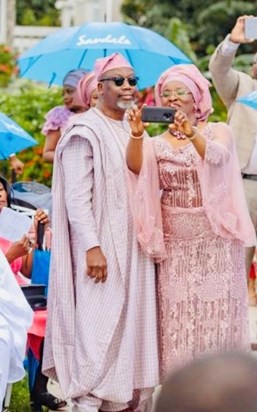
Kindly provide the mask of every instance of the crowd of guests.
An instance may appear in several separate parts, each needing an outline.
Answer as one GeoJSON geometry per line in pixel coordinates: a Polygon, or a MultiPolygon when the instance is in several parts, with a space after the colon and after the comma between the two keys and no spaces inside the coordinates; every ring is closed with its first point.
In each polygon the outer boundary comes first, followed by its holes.
{"type": "MultiPolygon", "coordinates": [[[[251,370],[256,376],[256,366],[251,357],[242,353],[250,350],[248,315],[247,276],[250,270],[256,243],[256,192],[257,170],[254,162],[257,127],[256,115],[247,121],[239,120],[237,97],[257,88],[257,81],[230,68],[239,43],[247,42],[244,36],[245,16],[238,19],[231,33],[212,56],[210,68],[217,90],[229,110],[228,124],[211,122],[212,102],[209,83],[195,65],[175,65],[160,74],[153,93],[150,88],[143,97],[137,90],[138,77],[131,65],[119,52],[95,61],[93,73],[75,69],[66,75],[63,82],[64,105],[52,109],[47,115],[42,132],[46,137],[43,155],[46,161],[54,162],[52,189],[53,202],[50,281],[46,317],[46,328],[40,348],[38,378],[31,392],[31,410],[40,412],[44,405],[56,411],[67,404],[49,393],[46,386],[48,377],[58,381],[65,398],[70,398],[73,412],[122,411],[150,412],[153,408],[152,397],[155,387],[164,383],[156,411],[224,411],[207,393],[212,386],[229,412],[250,410],[257,397],[242,397],[240,402],[228,402],[229,387],[220,384],[231,372],[235,378],[232,393],[240,393],[238,373],[245,369],[243,382],[246,387],[251,370]],[[156,105],[175,109],[174,121],[159,135],[149,139],[142,117],[142,105],[140,99],[156,105]],[[194,396],[192,387],[200,390],[202,383],[206,386],[200,397],[194,396]],[[221,366],[216,379],[212,379],[218,361],[221,366]],[[201,375],[199,382],[193,377],[201,375]]],[[[34,250],[30,236],[25,235],[16,245],[1,240],[1,248],[14,274],[30,277],[34,250]]],[[[7,181],[0,178],[0,209],[10,206],[10,192],[7,181]]],[[[39,222],[50,224],[43,210],[36,210],[35,225],[39,222]]],[[[5,372],[5,382],[12,381],[5,372]]]]}

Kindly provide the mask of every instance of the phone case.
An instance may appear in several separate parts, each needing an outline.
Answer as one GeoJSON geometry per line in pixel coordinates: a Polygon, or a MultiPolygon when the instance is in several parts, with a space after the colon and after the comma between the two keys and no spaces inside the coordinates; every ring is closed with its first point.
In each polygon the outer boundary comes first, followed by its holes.
{"type": "Polygon", "coordinates": [[[168,124],[173,123],[176,110],[174,108],[160,107],[144,107],[142,110],[142,118],[143,122],[156,123],[166,123],[168,124]]]}
{"type": "Polygon", "coordinates": [[[257,17],[253,17],[255,18],[249,18],[245,20],[245,37],[248,39],[257,39],[257,17]]]}

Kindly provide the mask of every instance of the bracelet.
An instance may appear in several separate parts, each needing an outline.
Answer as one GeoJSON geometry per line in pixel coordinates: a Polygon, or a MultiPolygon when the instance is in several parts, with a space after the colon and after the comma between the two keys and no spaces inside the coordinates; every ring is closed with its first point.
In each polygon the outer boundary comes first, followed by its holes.
{"type": "Polygon", "coordinates": [[[144,131],[143,134],[142,134],[138,136],[133,135],[132,130],[130,133],[130,137],[133,139],[138,140],[142,139],[144,136],[144,131]]]}
{"type": "Polygon", "coordinates": [[[198,131],[197,127],[193,126],[192,128],[194,132],[194,134],[190,137],[187,136],[187,137],[191,142],[193,140],[197,137],[198,131]]]}

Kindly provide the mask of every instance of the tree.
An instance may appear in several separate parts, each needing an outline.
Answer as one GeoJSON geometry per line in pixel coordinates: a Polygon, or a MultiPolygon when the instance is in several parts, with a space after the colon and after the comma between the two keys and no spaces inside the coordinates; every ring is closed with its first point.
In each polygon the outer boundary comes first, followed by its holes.
{"type": "MultiPolygon", "coordinates": [[[[233,27],[237,18],[241,15],[254,15],[256,11],[257,1],[248,2],[250,1],[218,1],[220,2],[215,2],[199,12],[196,19],[196,25],[197,29],[191,39],[196,39],[198,43],[198,51],[205,54],[207,47],[211,44],[217,44],[221,42],[233,27]]],[[[248,46],[240,47],[240,53],[250,52],[252,49],[252,45],[248,46]]]]}
{"type": "MultiPolygon", "coordinates": [[[[165,0],[139,0],[124,0],[122,6],[121,10],[126,20],[131,23],[142,25],[158,32],[163,35],[167,35],[167,26],[171,24],[170,19],[176,18],[181,20],[181,27],[187,31],[187,35],[194,51],[198,57],[204,57],[208,51],[214,49],[209,47],[218,44],[232,28],[238,16],[245,14],[256,14],[257,0],[248,1],[226,0],[215,2],[212,0],[165,0]]],[[[240,47],[239,53],[251,52],[252,47],[240,47]]],[[[168,38],[176,43],[170,36],[168,38]]]]}
{"type": "Polygon", "coordinates": [[[60,24],[59,15],[59,11],[55,8],[55,4],[56,0],[16,0],[17,20],[17,24],[22,25],[40,25],[44,26],[48,25],[53,26],[59,26],[60,24]]]}
{"type": "MultiPolygon", "coordinates": [[[[44,122],[44,116],[49,110],[57,105],[62,104],[61,89],[60,87],[47,88],[26,80],[21,79],[16,82],[7,90],[1,89],[0,102],[1,111],[14,120],[38,141],[39,145],[28,149],[18,154],[18,156],[26,165],[24,172],[22,176],[23,180],[34,180],[51,186],[52,166],[44,161],[42,157],[42,152],[44,141],[44,137],[41,133],[41,129],[44,122]]],[[[1,162],[1,166],[2,174],[8,177],[10,171],[7,163],[1,162]]]]}

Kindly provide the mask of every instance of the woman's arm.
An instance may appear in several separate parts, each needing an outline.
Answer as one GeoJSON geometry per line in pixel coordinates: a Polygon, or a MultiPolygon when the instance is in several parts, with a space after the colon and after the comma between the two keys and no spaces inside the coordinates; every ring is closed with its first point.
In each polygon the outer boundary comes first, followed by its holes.
{"type": "Polygon", "coordinates": [[[214,125],[212,140],[208,139],[201,135],[201,131],[196,130],[194,135],[189,139],[194,146],[197,152],[202,159],[207,163],[217,166],[224,163],[228,160],[230,153],[231,142],[232,136],[232,132],[229,126],[224,123],[218,123],[214,125]]]}
{"type": "Polygon", "coordinates": [[[33,255],[32,251],[31,242],[28,236],[24,235],[20,240],[13,243],[12,244],[7,251],[5,255],[5,256],[7,260],[10,265],[18,258],[22,258],[22,265],[20,269],[23,275],[27,277],[30,277],[32,267],[33,255]]]}
{"type": "Polygon", "coordinates": [[[57,144],[60,138],[61,134],[60,130],[50,130],[47,135],[46,137],[44,146],[43,151],[43,159],[48,162],[53,163],[54,159],[55,151],[57,144]]]}
{"type": "Polygon", "coordinates": [[[9,263],[10,265],[15,259],[25,256],[28,252],[28,250],[30,246],[30,240],[28,236],[24,235],[19,241],[13,242],[7,251],[5,255],[7,260],[9,263]]]}
{"type": "Polygon", "coordinates": [[[206,139],[206,145],[205,156],[204,161],[211,166],[220,166],[224,164],[229,160],[233,146],[234,136],[231,127],[224,123],[220,122],[213,125],[212,135],[212,139],[206,139]]]}
{"type": "Polygon", "coordinates": [[[31,251],[24,256],[23,255],[22,262],[21,272],[25,277],[30,278],[31,278],[32,269],[33,261],[33,252],[31,249],[31,251]]]}

